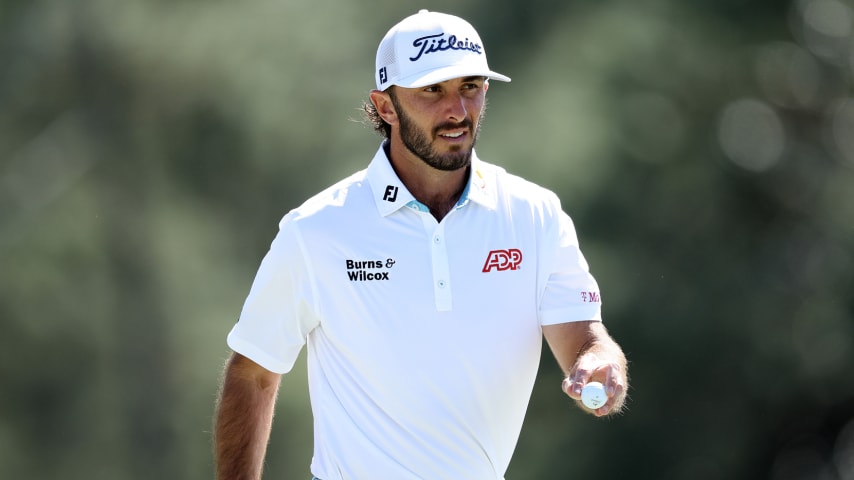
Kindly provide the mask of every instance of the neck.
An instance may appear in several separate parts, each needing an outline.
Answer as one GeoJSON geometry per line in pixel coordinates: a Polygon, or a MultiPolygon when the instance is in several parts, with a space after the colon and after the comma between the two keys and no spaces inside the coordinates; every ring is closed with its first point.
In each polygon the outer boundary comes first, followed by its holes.
{"type": "Polygon", "coordinates": [[[432,215],[440,222],[456,205],[465,188],[469,176],[470,166],[450,171],[439,170],[428,165],[422,160],[413,154],[400,143],[391,142],[390,146],[386,144],[386,152],[392,166],[399,178],[416,200],[428,207],[432,215]]]}

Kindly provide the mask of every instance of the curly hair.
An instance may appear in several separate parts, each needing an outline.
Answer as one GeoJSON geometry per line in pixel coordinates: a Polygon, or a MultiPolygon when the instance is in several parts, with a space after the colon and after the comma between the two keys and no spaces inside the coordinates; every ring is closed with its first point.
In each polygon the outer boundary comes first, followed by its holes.
{"type": "Polygon", "coordinates": [[[364,121],[370,127],[381,136],[386,139],[390,138],[391,134],[391,125],[384,121],[378,112],[375,105],[369,100],[364,101],[361,108],[364,121]]]}
{"type": "MultiPolygon", "coordinates": [[[[370,98],[363,102],[361,109],[363,114],[363,118],[365,122],[369,126],[376,132],[385,139],[389,139],[391,136],[391,125],[384,121],[377,110],[370,98]]],[[[398,100],[395,94],[394,87],[393,86],[386,90],[395,108],[399,108],[398,100]]]]}

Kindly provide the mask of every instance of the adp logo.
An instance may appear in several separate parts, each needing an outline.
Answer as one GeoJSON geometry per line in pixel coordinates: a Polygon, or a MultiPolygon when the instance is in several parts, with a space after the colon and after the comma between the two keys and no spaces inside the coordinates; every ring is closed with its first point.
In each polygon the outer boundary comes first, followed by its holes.
{"type": "Polygon", "coordinates": [[[494,269],[501,271],[518,269],[522,261],[522,252],[517,249],[509,249],[505,250],[491,250],[488,255],[482,271],[487,273],[494,269]]]}

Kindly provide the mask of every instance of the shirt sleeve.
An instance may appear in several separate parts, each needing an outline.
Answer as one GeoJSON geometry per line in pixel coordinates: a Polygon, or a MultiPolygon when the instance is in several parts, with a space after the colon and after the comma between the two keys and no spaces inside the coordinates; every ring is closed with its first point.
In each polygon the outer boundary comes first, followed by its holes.
{"type": "Polygon", "coordinates": [[[242,309],[239,319],[228,335],[227,342],[231,349],[249,358],[271,371],[284,374],[290,370],[306,341],[306,337],[318,323],[318,317],[314,313],[311,277],[303,243],[293,216],[289,215],[282,220],[279,231],[262,261],[242,309]]]}
{"type": "Polygon", "coordinates": [[[548,274],[540,304],[540,325],[549,325],[569,322],[591,320],[601,321],[601,298],[597,282],[590,272],[588,264],[580,249],[575,228],[570,217],[560,209],[559,201],[555,197],[557,212],[550,228],[546,228],[547,234],[545,240],[542,269],[548,274]]]}

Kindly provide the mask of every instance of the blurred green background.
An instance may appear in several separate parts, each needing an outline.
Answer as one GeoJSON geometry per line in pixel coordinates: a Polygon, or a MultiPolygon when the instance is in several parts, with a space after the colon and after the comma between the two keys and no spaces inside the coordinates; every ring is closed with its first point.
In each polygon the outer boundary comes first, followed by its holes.
{"type": "MultiPolygon", "coordinates": [[[[523,433],[507,478],[854,480],[854,10],[853,0],[662,0],[397,1],[1,0],[0,5],[0,479],[212,479],[211,419],[221,367],[229,352],[224,342],[282,215],[310,195],[368,163],[380,139],[359,122],[358,107],[372,87],[375,47],[390,25],[424,7],[470,19],[485,41],[491,66],[514,80],[493,85],[479,156],[552,189],[576,222],[582,246],[603,290],[605,321],[631,360],[632,398],[624,416],[599,421],[577,411],[559,391],[561,372],[546,353],[523,433]]],[[[283,382],[265,478],[306,480],[311,452],[311,419],[303,360],[283,382]]]]}

